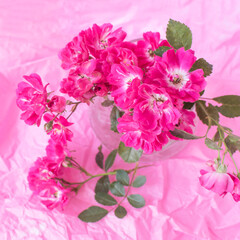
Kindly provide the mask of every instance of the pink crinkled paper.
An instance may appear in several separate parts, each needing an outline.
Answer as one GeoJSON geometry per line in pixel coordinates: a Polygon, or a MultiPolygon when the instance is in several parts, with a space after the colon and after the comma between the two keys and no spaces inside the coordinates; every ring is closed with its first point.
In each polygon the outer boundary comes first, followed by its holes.
{"type": "MultiPolygon", "coordinates": [[[[60,49],[81,30],[90,27],[93,23],[102,24],[109,21],[115,28],[122,27],[128,34],[128,40],[141,37],[140,33],[148,31],[159,31],[163,39],[169,17],[183,22],[193,31],[193,48],[196,52],[196,56],[206,58],[214,67],[214,73],[207,78],[208,84],[205,96],[212,97],[227,94],[240,94],[240,2],[235,0],[177,0],[159,1],[135,0],[131,1],[85,0],[77,1],[57,0],[53,1],[41,0],[14,0],[10,1],[0,0],[0,100],[1,104],[0,121],[0,240],[41,240],[79,240],[123,239],[132,240],[171,240],[240,239],[240,206],[229,194],[223,198],[201,187],[198,180],[200,169],[204,168],[206,160],[213,159],[216,155],[215,151],[206,149],[202,140],[191,141],[183,151],[168,160],[155,162],[155,167],[139,170],[139,174],[146,174],[147,182],[144,188],[136,190],[146,198],[146,207],[139,209],[132,209],[126,201],[123,205],[130,211],[124,219],[117,219],[113,212],[98,223],[83,223],[76,217],[80,212],[95,203],[93,191],[96,181],[90,182],[82,188],[77,197],[73,196],[63,211],[57,210],[49,211],[34,197],[28,187],[26,178],[30,166],[39,156],[43,156],[48,138],[41,128],[27,126],[19,118],[20,112],[15,103],[15,90],[18,82],[22,81],[22,76],[37,72],[43,79],[45,84],[50,81],[50,90],[58,90],[59,83],[66,73],[60,68],[60,61],[57,56],[60,49]]],[[[79,124],[72,126],[75,133],[72,147],[84,167],[92,172],[99,171],[93,159],[100,144],[90,126],[87,106],[82,105],[72,119],[79,124]]],[[[224,124],[232,128],[238,136],[240,132],[239,119],[223,119],[224,124]]],[[[196,133],[200,135],[205,132],[205,128],[199,121],[196,133]]],[[[119,161],[117,166],[122,167],[126,166],[119,161]]],[[[104,148],[105,154],[110,151],[104,148]]],[[[239,154],[235,157],[239,161],[239,154]]]]}

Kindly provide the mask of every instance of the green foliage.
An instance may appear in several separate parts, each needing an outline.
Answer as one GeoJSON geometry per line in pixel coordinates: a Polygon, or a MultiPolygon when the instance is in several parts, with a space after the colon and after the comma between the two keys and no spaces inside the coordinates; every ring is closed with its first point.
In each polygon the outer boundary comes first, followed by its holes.
{"type": "Polygon", "coordinates": [[[214,142],[220,142],[218,141],[222,138],[220,137],[224,138],[224,133],[221,128],[219,128],[218,126],[217,131],[214,136],[213,139],[214,142]]]}
{"type": "Polygon", "coordinates": [[[114,214],[115,212],[115,216],[117,216],[119,218],[124,218],[126,216],[127,212],[125,208],[121,206],[118,206],[115,210],[114,214]]]}
{"type": "Polygon", "coordinates": [[[184,102],[183,109],[192,109],[192,107],[193,107],[195,103],[188,102],[184,102]]]}
{"type": "Polygon", "coordinates": [[[103,166],[104,156],[101,150],[102,150],[102,146],[101,146],[97,149],[99,149],[99,151],[96,155],[95,160],[96,164],[102,169],[103,169],[103,166]]]}
{"type": "Polygon", "coordinates": [[[210,103],[207,107],[205,101],[200,100],[196,102],[196,111],[199,118],[203,123],[209,126],[210,122],[210,118],[211,120],[211,125],[216,125],[216,122],[219,122],[219,115],[217,109],[211,104],[210,103]]]}
{"type": "Polygon", "coordinates": [[[163,53],[172,48],[166,46],[162,46],[160,47],[154,51],[154,54],[158,56],[162,57],[163,53]]]}
{"type": "Polygon", "coordinates": [[[222,115],[230,118],[239,117],[240,115],[240,96],[236,95],[227,95],[223,96],[214,98],[212,99],[217,102],[223,104],[219,107],[216,107],[217,111],[221,113],[222,115]]]}
{"type": "Polygon", "coordinates": [[[133,194],[131,195],[130,195],[127,197],[128,201],[132,206],[136,208],[140,208],[144,206],[145,205],[145,201],[143,197],[141,195],[137,194],[133,194]]]}
{"type": "Polygon", "coordinates": [[[197,69],[202,69],[204,72],[204,77],[206,77],[210,75],[211,75],[213,67],[213,65],[209,64],[205,59],[201,58],[199,59],[195,62],[190,70],[190,72],[191,72],[197,69]]]}
{"type": "Polygon", "coordinates": [[[100,178],[97,182],[95,188],[95,193],[101,192],[108,193],[110,185],[109,177],[108,176],[104,176],[100,178]]]}
{"type": "Polygon", "coordinates": [[[96,222],[100,220],[108,214],[108,212],[107,210],[97,206],[92,206],[82,212],[78,215],[78,218],[85,222],[96,222]]]}
{"type": "Polygon", "coordinates": [[[137,188],[143,186],[146,182],[146,177],[144,176],[137,176],[134,181],[132,185],[133,187],[137,188]]]}
{"type": "Polygon", "coordinates": [[[229,135],[224,139],[224,141],[227,147],[232,154],[234,154],[237,150],[240,151],[240,140],[232,137],[233,136],[229,135]]]}
{"type": "Polygon", "coordinates": [[[142,154],[143,151],[141,149],[137,150],[133,148],[129,147],[126,147],[124,143],[122,142],[121,141],[118,148],[118,152],[121,158],[126,162],[130,163],[137,162],[140,158],[142,154]]]}
{"type": "Polygon", "coordinates": [[[110,184],[110,190],[112,194],[116,196],[121,197],[125,195],[125,190],[123,185],[119,182],[116,181],[110,184]]]}
{"type": "Polygon", "coordinates": [[[127,172],[123,170],[117,170],[116,177],[117,181],[126,186],[130,185],[129,184],[129,177],[127,172]]]}
{"type": "Polygon", "coordinates": [[[192,44],[192,34],[190,29],[184,24],[174,20],[170,19],[168,23],[166,34],[167,39],[171,46],[172,46],[176,49],[183,47],[186,49],[184,50],[190,49],[192,44]]]}
{"type": "Polygon", "coordinates": [[[105,171],[108,171],[109,168],[111,168],[115,160],[117,152],[117,149],[116,149],[112,151],[108,156],[105,162],[105,171]]]}
{"type": "Polygon", "coordinates": [[[178,138],[179,138],[188,140],[199,139],[203,137],[192,135],[194,134],[191,134],[182,130],[178,129],[175,128],[172,132],[171,130],[170,133],[174,136],[178,138]]]}
{"type": "Polygon", "coordinates": [[[222,150],[222,148],[217,145],[214,141],[208,138],[206,138],[205,141],[206,146],[211,149],[216,150],[222,150]]]}
{"type": "Polygon", "coordinates": [[[118,132],[117,127],[118,123],[117,119],[123,116],[124,112],[122,112],[115,106],[113,106],[110,116],[111,124],[111,130],[115,132],[118,132]]]}
{"type": "Polygon", "coordinates": [[[110,195],[106,193],[102,192],[98,192],[97,194],[96,192],[95,199],[96,201],[101,204],[107,206],[112,206],[117,204],[117,201],[110,195]]]}
{"type": "Polygon", "coordinates": [[[100,104],[104,107],[108,107],[113,105],[114,103],[114,101],[112,101],[108,99],[104,101],[100,104]]]}

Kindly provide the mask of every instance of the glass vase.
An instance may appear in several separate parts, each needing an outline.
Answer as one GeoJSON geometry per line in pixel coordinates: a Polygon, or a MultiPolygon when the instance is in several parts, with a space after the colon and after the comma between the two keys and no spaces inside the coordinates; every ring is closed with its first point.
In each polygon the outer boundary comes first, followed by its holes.
{"type": "MultiPolygon", "coordinates": [[[[111,128],[110,114],[113,106],[105,107],[100,104],[105,100],[100,97],[94,98],[94,104],[91,104],[89,110],[90,123],[92,128],[95,133],[96,137],[101,141],[102,145],[103,145],[110,150],[117,149],[120,142],[121,134],[113,132],[110,128],[111,128]]],[[[169,141],[160,151],[156,151],[150,154],[143,154],[140,160],[146,162],[155,161],[159,161],[168,159],[172,157],[178,153],[183,150],[183,148],[187,145],[188,141],[186,140],[175,140],[169,139],[169,141]]]]}

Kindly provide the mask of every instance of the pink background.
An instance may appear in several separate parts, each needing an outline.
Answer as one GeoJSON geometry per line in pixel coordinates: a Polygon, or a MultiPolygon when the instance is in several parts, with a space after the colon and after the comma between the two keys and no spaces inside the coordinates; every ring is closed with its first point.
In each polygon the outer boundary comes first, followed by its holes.
{"type": "MultiPolygon", "coordinates": [[[[59,50],[79,32],[95,23],[99,24],[110,22],[116,27],[122,26],[128,34],[128,39],[139,38],[144,31],[160,31],[163,39],[169,17],[184,22],[190,27],[193,33],[193,48],[196,52],[197,57],[203,57],[214,65],[214,72],[207,80],[208,84],[205,96],[210,97],[226,94],[240,94],[240,1],[236,0],[138,0],[126,1],[94,0],[10,0],[12,1],[0,0],[0,100],[1,104],[0,123],[0,239],[16,240],[29,239],[86,240],[113,239],[142,240],[181,239],[186,240],[199,239],[240,239],[240,204],[234,202],[230,194],[222,198],[200,187],[198,180],[200,169],[205,167],[204,161],[215,158],[216,152],[206,148],[201,140],[192,142],[179,154],[166,161],[158,162],[156,167],[141,170],[138,174],[146,174],[147,182],[144,188],[135,190],[131,193],[142,193],[146,200],[146,207],[139,209],[131,209],[126,201],[123,205],[130,211],[123,220],[117,219],[112,212],[100,222],[86,224],[77,219],[77,215],[91,203],[95,205],[93,188],[96,181],[90,182],[82,189],[77,197],[73,197],[63,212],[56,210],[50,212],[32,197],[26,179],[29,167],[38,156],[43,156],[46,143],[48,139],[41,128],[26,126],[19,118],[20,113],[15,104],[15,90],[18,82],[22,80],[22,75],[38,72],[45,82],[50,82],[50,90],[56,90],[59,83],[66,74],[61,68],[57,55],[59,50]]],[[[77,150],[78,160],[91,172],[99,172],[93,160],[99,143],[89,125],[88,110],[86,106],[82,106],[73,118],[77,122],[72,129],[79,131],[74,140],[77,144],[71,146],[77,150]]],[[[236,134],[240,134],[239,119],[223,120],[224,123],[234,129],[236,134]]],[[[196,130],[199,135],[205,131],[205,127],[200,122],[196,130]]],[[[117,163],[116,167],[121,167],[122,163],[117,163]]]]}

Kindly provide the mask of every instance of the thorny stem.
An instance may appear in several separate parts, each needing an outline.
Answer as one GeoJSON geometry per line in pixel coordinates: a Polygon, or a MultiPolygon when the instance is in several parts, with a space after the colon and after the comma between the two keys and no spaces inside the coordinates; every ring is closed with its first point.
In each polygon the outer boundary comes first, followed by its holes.
{"type": "MultiPolygon", "coordinates": [[[[111,175],[116,175],[117,171],[118,170],[115,170],[111,172],[107,172],[94,175],[93,175],[89,173],[83,168],[81,166],[81,171],[84,170],[84,172],[87,176],[91,176],[85,180],[81,182],[69,182],[61,178],[54,178],[57,180],[61,181],[63,183],[70,185],[79,185],[74,188],[77,192],[79,190],[82,185],[91,180],[97,177],[99,177],[111,175]]],[[[139,163],[137,163],[135,168],[128,170],[125,171],[128,173],[134,172],[133,175],[134,173],[133,177],[136,174],[136,170],[139,169],[147,167],[153,166],[153,164],[151,165],[147,165],[139,167],[138,166],[139,163]]],[[[78,163],[79,166],[78,169],[80,166],[78,163]]]]}
{"type": "Polygon", "coordinates": [[[215,101],[211,98],[201,97],[199,99],[204,100],[208,100],[215,101]]]}
{"type": "Polygon", "coordinates": [[[238,175],[239,173],[239,171],[236,163],[233,157],[231,152],[229,150],[229,154],[233,162],[237,172],[238,175]]]}
{"type": "Polygon", "coordinates": [[[88,176],[94,176],[92,174],[87,171],[87,170],[82,167],[72,158],[71,158],[70,162],[71,160],[72,164],[73,162],[76,168],[77,169],[78,169],[84,173],[88,176]]]}
{"type": "Polygon", "coordinates": [[[75,105],[72,110],[68,117],[65,119],[69,119],[71,116],[76,110],[78,106],[81,102],[77,102],[76,104],[75,102],[75,105]]]}
{"type": "Polygon", "coordinates": [[[61,114],[59,113],[51,120],[53,121],[61,114]]]}
{"type": "MultiPolygon", "coordinates": [[[[224,164],[224,159],[226,154],[229,153],[230,156],[233,162],[236,169],[237,173],[239,173],[239,171],[236,163],[229,148],[227,146],[224,140],[224,135],[223,137],[220,131],[219,132],[219,133],[221,140],[225,147],[225,150],[223,154],[222,160],[222,164],[224,164]]],[[[217,121],[210,116],[209,115],[203,107],[201,103],[199,103],[199,104],[201,108],[205,113],[207,116],[210,127],[211,125],[211,121],[214,121],[219,128],[220,129],[224,132],[228,134],[230,133],[224,129],[217,121]]]]}
{"type": "Polygon", "coordinates": [[[119,206],[120,206],[122,202],[126,199],[128,195],[132,185],[134,179],[138,168],[139,162],[137,162],[135,168],[134,167],[132,177],[130,182],[126,193],[120,202],[113,208],[108,212],[110,212],[115,209],[119,206]]]}
{"type": "Polygon", "coordinates": [[[67,105],[79,104],[82,102],[80,101],[76,102],[72,102],[67,105]]]}

